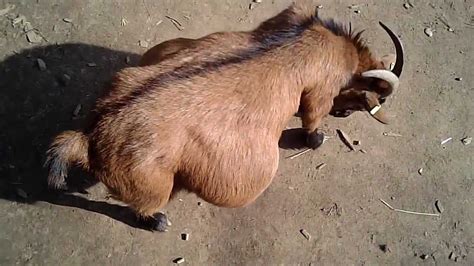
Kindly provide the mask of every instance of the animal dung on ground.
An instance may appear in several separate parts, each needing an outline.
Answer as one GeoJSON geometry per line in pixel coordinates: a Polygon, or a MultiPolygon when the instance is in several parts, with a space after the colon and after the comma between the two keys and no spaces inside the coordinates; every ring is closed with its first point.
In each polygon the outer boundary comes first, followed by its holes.
{"type": "Polygon", "coordinates": [[[354,146],[352,145],[352,141],[348,135],[343,131],[339,129],[336,130],[339,136],[343,143],[353,151],[355,150],[354,146]]]}
{"type": "Polygon", "coordinates": [[[301,229],[300,232],[307,240],[310,240],[311,239],[311,235],[304,229],[301,229]]]}

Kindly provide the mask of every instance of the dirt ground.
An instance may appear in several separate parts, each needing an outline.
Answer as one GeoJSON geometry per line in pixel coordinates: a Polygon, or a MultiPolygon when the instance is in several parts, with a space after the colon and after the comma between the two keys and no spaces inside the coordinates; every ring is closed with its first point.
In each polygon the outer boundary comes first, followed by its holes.
{"type": "MultiPolygon", "coordinates": [[[[406,63],[399,88],[384,106],[391,116],[391,125],[381,125],[364,113],[357,113],[345,119],[329,117],[324,121],[324,130],[331,138],[321,148],[294,159],[286,158],[302,149],[296,145],[281,145],[280,168],[271,186],[254,204],[242,209],[222,209],[200,201],[195,195],[182,193],[165,208],[173,224],[168,233],[153,233],[136,228],[128,209],[110,200],[101,185],[90,187],[87,192],[59,195],[48,191],[45,186],[46,170],[42,168],[44,153],[51,138],[61,130],[78,128],[108,79],[119,69],[134,64],[145,50],[146,42],[151,46],[165,40],[178,37],[198,37],[215,31],[248,30],[286,7],[291,1],[265,0],[249,8],[250,1],[186,1],[182,0],[98,1],[13,0],[0,2],[0,265],[168,265],[181,256],[188,265],[381,265],[431,265],[474,265],[473,144],[464,145],[460,139],[473,136],[474,114],[474,0],[414,0],[410,2],[390,0],[350,1],[313,1],[322,5],[321,16],[352,22],[357,29],[366,29],[365,37],[380,56],[394,51],[390,40],[376,22],[383,21],[402,37],[406,52],[406,63]],[[361,144],[352,152],[336,137],[335,129],[341,129],[361,144]],[[416,215],[391,211],[378,200],[383,199],[395,208],[428,213],[441,213],[439,217],[416,215]],[[182,24],[180,30],[166,16],[174,18],[182,24]],[[423,30],[428,27],[434,31],[431,38],[423,30]],[[189,241],[181,240],[182,233],[189,233],[189,241]],[[302,228],[311,236],[308,241],[301,232],[302,228]],[[45,69],[39,67],[38,58],[45,62],[45,69]],[[441,140],[453,138],[442,146],[441,140]]],[[[288,127],[300,128],[300,121],[295,117],[288,127]]],[[[80,180],[85,174],[72,172],[80,180]]]]}

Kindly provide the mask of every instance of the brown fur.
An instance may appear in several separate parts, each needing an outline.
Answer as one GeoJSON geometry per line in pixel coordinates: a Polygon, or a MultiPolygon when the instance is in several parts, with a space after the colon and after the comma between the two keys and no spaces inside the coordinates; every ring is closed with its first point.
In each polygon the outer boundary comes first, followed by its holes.
{"type": "MultiPolygon", "coordinates": [[[[174,186],[178,182],[210,203],[226,207],[241,207],[253,202],[269,185],[277,171],[279,158],[278,141],[282,131],[301,102],[303,109],[303,126],[310,133],[317,129],[321,121],[330,111],[335,97],[361,72],[377,66],[367,49],[360,42],[358,35],[354,36],[331,22],[327,23],[314,16],[313,11],[303,6],[293,5],[251,32],[217,33],[201,39],[199,47],[187,47],[179,51],[165,53],[165,59],[156,64],[142,61],[142,66],[125,69],[117,74],[111,84],[109,94],[98,100],[92,123],[84,133],[84,137],[71,137],[69,142],[56,139],[49,153],[51,162],[85,162],[83,156],[88,158],[90,172],[108,187],[114,197],[128,204],[141,216],[150,217],[167,203],[174,186]],[[88,151],[62,146],[87,147],[88,151]],[[213,44],[213,49],[201,49],[207,44],[213,44]]],[[[57,172],[64,172],[67,165],[52,163],[49,179],[53,185],[65,178],[57,172]]]]}
{"type": "MultiPolygon", "coordinates": [[[[234,51],[238,48],[250,47],[253,44],[248,39],[238,35],[238,33],[215,33],[198,39],[178,38],[165,41],[154,46],[144,53],[139,62],[139,66],[147,66],[160,63],[165,60],[172,58],[178,62],[196,62],[206,57],[220,55],[234,51]],[[202,49],[198,57],[194,56],[189,56],[189,49],[202,49]]],[[[355,82],[351,83],[352,87],[343,89],[335,99],[330,114],[337,116],[349,116],[353,111],[368,110],[367,97],[378,99],[383,96],[387,96],[387,89],[383,81],[377,86],[367,86],[367,82],[364,80],[360,83],[355,82]],[[366,91],[373,88],[378,91],[368,92],[366,91]]],[[[370,52],[360,41],[360,34],[354,37],[357,45],[362,52],[360,56],[365,62],[359,62],[360,73],[365,69],[389,69],[391,63],[395,62],[395,55],[392,54],[384,56],[381,60],[374,60],[370,52]]],[[[263,29],[274,23],[266,23],[258,28],[263,29]]],[[[302,111],[300,106],[298,112],[302,111]]]]}

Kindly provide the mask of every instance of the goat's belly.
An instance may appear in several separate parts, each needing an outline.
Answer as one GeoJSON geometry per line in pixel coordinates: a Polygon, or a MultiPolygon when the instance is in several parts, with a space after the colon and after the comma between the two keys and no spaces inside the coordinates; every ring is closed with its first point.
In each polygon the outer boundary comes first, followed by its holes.
{"type": "Polygon", "coordinates": [[[213,204],[224,207],[240,207],[248,205],[256,199],[270,184],[277,171],[279,159],[279,153],[277,143],[272,145],[255,145],[249,153],[242,153],[237,150],[227,150],[213,154],[207,158],[202,156],[195,166],[187,170],[183,182],[192,191],[205,200],[213,204]]]}

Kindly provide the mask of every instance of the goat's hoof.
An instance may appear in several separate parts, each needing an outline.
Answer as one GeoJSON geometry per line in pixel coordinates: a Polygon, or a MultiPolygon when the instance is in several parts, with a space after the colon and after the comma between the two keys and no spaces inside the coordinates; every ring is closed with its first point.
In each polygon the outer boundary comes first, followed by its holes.
{"type": "Polygon", "coordinates": [[[322,145],[324,141],[324,133],[319,133],[316,131],[313,132],[308,134],[307,136],[306,143],[307,141],[307,146],[312,149],[316,149],[322,145]]]}
{"type": "Polygon", "coordinates": [[[150,217],[147,217],[139,218],[139,222],[141,223],[144,228],[151,231],[165,232],[169,231],[167,229],[169,222],[166,215],[162,213],[157,213],[150,217]]]}

